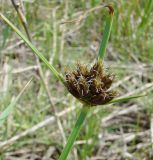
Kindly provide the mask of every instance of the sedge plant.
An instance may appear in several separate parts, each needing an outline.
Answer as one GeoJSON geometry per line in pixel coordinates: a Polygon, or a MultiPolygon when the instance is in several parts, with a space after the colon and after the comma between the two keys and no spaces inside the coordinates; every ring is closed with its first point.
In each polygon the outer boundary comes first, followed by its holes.
{"type": "Polygon", "coordinates": [[[80,131],[82,125],[91,107],[94,107],[98,105],[105,105],[125,101],[143,96],[144,95],[138,95],[119,98],[113,99],[116,95],[115,91],[110,90],[110,87],[113,82],[114,78],[114,76],[110,74],[106,74],[104,70],[103,61],[105,55],[107,43],[109,38],[113,20],[114,10],[112,6],[110,5],[106,5],[106,6],[109,10],[109,16],[108,14],[106,23],[102,40],[100,44],[100,48],[99,51],[98,56],[94,65],[90,68],[86,66],[81,64],[77,64],[76,70],[70,71],[66,71],[65,73],[65,77],[55,69],[53,65],[49,63],[47,59],[44,57],[42,53],[38,51],[34,45],[26,38],[26,36],[19,31],[1,12],[0,14],[0,18],[14,30],[21,38],[39,59],[43,62],[59,81],[61,81],[65,87],[76,99],[80,101],[83,105],[80,111],[80,113],[77,119],[74,127],[71,132],[66,145],[63,150],[59,158],[59,160],[66,160],[80,131]]]}

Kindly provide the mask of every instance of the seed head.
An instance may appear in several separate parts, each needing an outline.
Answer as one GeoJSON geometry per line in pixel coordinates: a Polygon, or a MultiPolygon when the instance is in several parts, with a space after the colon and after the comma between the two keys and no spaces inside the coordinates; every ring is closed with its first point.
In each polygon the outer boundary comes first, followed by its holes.
{"type": "Polygon", "coordinates": [[[110,74],[107,74],[105,73],[102,61],[98,60],[91,68],[89,68],[86,66],[79,63],[77,63],[77,65],[76,70],[68,71],[65,72],[66,78],[66,85],[69,92],[75,97],[81,101],[87,104],[92,106],[101,105],[105,104],[112,100],[116,95],[116,92],[114,91],[109,90],[110,87],[114,79],[114,76],[110,74]]]}

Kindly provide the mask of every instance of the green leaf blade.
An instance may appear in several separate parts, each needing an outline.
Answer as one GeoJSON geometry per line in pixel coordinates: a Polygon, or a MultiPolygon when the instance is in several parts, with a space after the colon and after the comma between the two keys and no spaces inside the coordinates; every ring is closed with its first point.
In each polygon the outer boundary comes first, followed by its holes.
{"type": "Polygon", "coordinates": [[[146,96],[147,95],[135,95],[133,96],[129,96],[120,98],[114,99],[108,103],[106,104],[113,104],[122,102],[127,101],[133,99],[135,99],[146,96]]]}
{"type": "Polygon", "coordinates": [[[0,115],[0,126],[4,123],[6,119],[13,110],[16,104],[25,90],[29,85],[32,79],[25,85],[25,86],[14,100],[12,100],[12,101],[8,106],[0,115]]]}

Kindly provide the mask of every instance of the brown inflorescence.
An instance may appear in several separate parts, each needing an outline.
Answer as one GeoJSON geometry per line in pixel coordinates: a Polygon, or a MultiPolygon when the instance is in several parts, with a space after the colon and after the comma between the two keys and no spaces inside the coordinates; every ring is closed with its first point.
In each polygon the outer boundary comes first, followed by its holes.
{"type": "Polygon", "coordinates": [[[113,99],[116,95],[116,92],[111,90],[109,90],[110,86],[111,86],[114,79],[114,76],[110,74],[107,74],[105,73],[102,61],[98,60],[91,68],[89,68],[86,66],[79,63],[77,63],[77,67],[76,70],[68,71],[66,71],[66,85],[68,89],[69,92],[75,97],[84,103],[85,103],[91,106],[102,105],[107,103],[113,99]]]}

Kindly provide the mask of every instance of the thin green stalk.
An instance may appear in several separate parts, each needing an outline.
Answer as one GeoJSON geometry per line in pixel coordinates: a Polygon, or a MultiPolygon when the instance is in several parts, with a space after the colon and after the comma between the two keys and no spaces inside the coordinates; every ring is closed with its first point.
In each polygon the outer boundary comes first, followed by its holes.
{"type": "MultiPolygon", "coordinates": [[[[73,129],[68,139],[67,143],[62,152],[58,160],[66,160],[67,157],[72,148],[75,141],[78,135],[82,125],[86,117],[89,110],[89,107],[85,106],[83,106],[79,116],[73,129]]],[[[132,99],[134,99],[145,96],[146,95],[138,95],[136,96],[132,96],[126,97],[115,99],[106,104],[106,105],[111,104],[117,103],[125,101],[132,99]]]]}
{"type": "Polygon", "coordinates": [[[11,102],[1,114],[0,112],[0,126],[4,123],[6,118],[7,118],[14,108],[21,97],[29,85],[32,80],[31,78],[29,82],[28,80],[28,82],[23,88],[16,98],[11,101],[11,102]]]}
{"type": "Polygon", "coordinates": [[[142,17],[141,22],[139,26],[139,28],[142,32],[143,28],[144,30],[147,25],[147,23],[149,19],[152,12],[153,6],[153,0],[148,0],[148,2],[147,0],[145,4],[147,5],[145,5],[144,14],[142,17]]]}
{"type": "Polygon", "coordinates": [[[102,40],[100,44],[99,54],[98,55],[98,59],[102,59],[103,60],[105,55],[106,49],[110,34],[113,20],[113,16],[114,12],[113,8],[110,6],[105,6],[109,8],[109,17],[108,15],[105,27],[103,36],[102,40]]]}
{"type": "Polygon", "coordinates": [[[75,141],[79,132],[84,121],[89,110],[89,107],[85,106],[83,106],[79,116],[73,129],[68,139],[67,143],[62,152],[59,158],[59,160],[66,160],[67,157],[72,148],[75,141]]]}
{"type": "Polygon", "coordinates": [[[57,78],[58,79],[64,84],[65,84],[65,81],[62,75],[53,67],[43,55],[43,54],[36,49],[36,47],[34,47],[34,46],[21,32],[7,19],[4,15],[0,13],[0,17],[16,32],[23,40],[32,50],[34,53],[36,55],[41,59],[52,72],[57,78]]]}
{"type": "Polygon", "coordinates": [[[136,95],[124,97],[119,97],[115,99],[114,99],[106,104],[106,105],[109,104],[113,104],[123,102],[130,100],[135,99],[146,96],[146,94],[142,94],[140,95],[136,95]]]}

